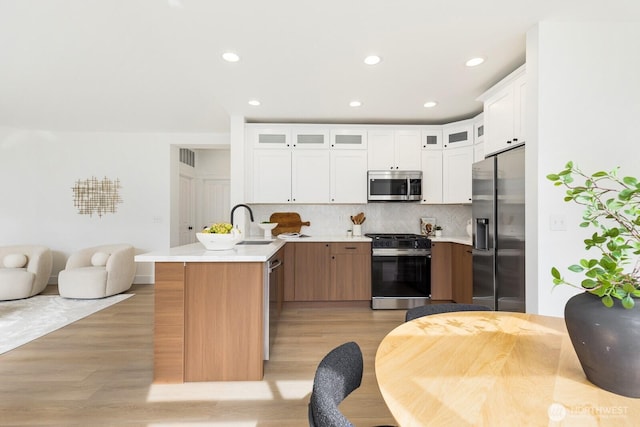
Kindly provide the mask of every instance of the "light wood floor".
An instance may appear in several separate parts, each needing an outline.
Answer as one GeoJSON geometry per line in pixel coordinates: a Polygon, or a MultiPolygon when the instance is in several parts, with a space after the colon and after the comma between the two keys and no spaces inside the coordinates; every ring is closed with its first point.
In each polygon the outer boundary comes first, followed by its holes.
{"type": "MultiPolygon", "coordinates": [[[[174,385],[153,385],[152,380],[153,285],[134,285],[130,291],[135,296],[0,356],[0,425],[5,426],[229,426],[234,427],[257,426],[307,426],[307,406],[314,373],[320,359],[334,347],[352,339],[361,346],[365,360],[362,386],[346,399],[340,408],[357,427],[395,423],[378,390],[374,370],[375,350],[385,335],[404,320],[404,310],[371,310],[367,308],[284,308],[270,360],[266,363],[264,381],[255,382],[217,383],[193,383],[174,385]]],[[[44,293],[57,293],[55,286],[49,286],[44,293]]]]}

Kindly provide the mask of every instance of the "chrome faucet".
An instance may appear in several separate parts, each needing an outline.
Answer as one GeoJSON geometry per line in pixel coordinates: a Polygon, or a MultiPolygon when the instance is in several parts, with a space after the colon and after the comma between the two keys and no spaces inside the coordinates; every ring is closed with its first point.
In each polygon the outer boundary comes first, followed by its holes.
{"type": "Polygon", "coordinates": [[[232,208],[230,216],[230,222],[233,226],[233,219],[234,211],[239,207],[243,207],[247,209],[249,211],[251,222],[254,222],[254,218],[253,213],[251,209],[248,205],[244,204],[238,204],[232,208]]]}

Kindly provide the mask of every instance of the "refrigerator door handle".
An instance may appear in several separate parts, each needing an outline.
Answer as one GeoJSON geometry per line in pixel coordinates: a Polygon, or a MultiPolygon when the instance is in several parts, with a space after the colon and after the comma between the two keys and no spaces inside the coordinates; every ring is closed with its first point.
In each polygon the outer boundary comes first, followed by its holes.
{"type": "Polygon", "coordinates": [[[476,218],[476,232],[474,236],[473,248],[479,250],[489,250],[489,218],[476,218]]]}

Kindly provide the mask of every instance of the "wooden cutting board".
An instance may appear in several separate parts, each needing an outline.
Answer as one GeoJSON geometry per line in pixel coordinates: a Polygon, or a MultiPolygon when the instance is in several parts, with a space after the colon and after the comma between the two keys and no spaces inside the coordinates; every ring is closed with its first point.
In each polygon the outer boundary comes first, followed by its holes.
{"type": "Polygon", "coordinates": [[[270,217],[270,222],[276,222],[279,224],[273,229],[272,234],[277,236],[282,233],[295,232],[300,232],[302,226],[309,226],[311,222],[307,221],[303,222],[299,214],[295,212],[275,212],[270,217]]]}

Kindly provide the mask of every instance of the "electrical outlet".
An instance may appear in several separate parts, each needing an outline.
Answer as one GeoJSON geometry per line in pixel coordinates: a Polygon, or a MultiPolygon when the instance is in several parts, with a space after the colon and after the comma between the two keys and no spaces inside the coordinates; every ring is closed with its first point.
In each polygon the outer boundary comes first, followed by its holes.
{"type": "Polygon", "coordinates": [[[550,216],[550,230],[555,231],[565,231],[566,229],[566,219],[565,215],[557,214],[550,216]]]}

